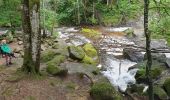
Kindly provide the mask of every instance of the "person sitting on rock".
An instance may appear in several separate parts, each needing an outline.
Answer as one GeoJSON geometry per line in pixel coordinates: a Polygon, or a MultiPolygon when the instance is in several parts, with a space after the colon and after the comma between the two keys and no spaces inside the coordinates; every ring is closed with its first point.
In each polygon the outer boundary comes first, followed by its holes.
{"type": "Polygon", "coordinates": [[[13,63],[11,61],[12,57],[14,57],[14,54],[13,54],[11,49],[9,45],[7,44],[6,39],[5,39],[1,41],[0,50],[3,58],[4,56],[6,59],[6,64],[7,66],[13,63]]]}

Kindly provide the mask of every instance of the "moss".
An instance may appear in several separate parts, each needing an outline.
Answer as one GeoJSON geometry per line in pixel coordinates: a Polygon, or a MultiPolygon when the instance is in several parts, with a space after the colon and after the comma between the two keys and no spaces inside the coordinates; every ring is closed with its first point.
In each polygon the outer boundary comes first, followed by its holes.
{"type": "Polygon", "coordinates": [[[94,39],[98,39],[101,35],[102,34],[98,31],[93,29],[86,28],[82,28],[81,33],[83,34],[88,38],[94,39]]]}
{"type": "MultiPolygon", "coordinates": [[[[137,82],[140,83],[145,83],[146,81],[146,75],[145,70],[146,72],[145,68],[138,70],[135,76],[137,82]]],[[[156,79],[157,78],[161,75],[162,71],[162,69],[160,68],[152,68],[151,71],[151,75],[152,79],[156,79]]]]}
{"type": "Polygon", "coordinates": [[[70,82],[68,83],[67,83],[66,87],[71,90],[75,90],[77,85],[78,84],[72,83],[74,82],[70,82]]]}
{"type": "Polygon", "coordinates": [[[80,47],[73,46],[69,46],[68,49],[69,50],[69,54],[70,58],[77,60],[82,60],[84,58],[85,54],[84,50],[80,47]]]}
{"type": "Polygon", "coordinates": [[[83,48],[86,54],[91,57],[94,58],[92,57],[97,57],[97,54],[98,56],[96,49],[92,46],[94,45],[88,43],[84,45],[83,48]]]}
{"type": "Polygon", "coordinates": [[[55,57],[56,53],[54,50],[48,50],[41,53],[41,61],[43,62],[47,62],[51,60],[55,57]]]}
{"type": "Polygon", "coordinates": [[[163,85],[169,97],[170,95],[170,78],[169,78],[167,79],[166,79],[163,85]]]}
{"type": "Polygon", "coordinates": [[[59,44],[55,44],[53,45],[52,46],[53,49],[58,49],[59,48],[59,44]]]}
{"type": "Polygon", "coordinates": [[[53,63],[48,63],[46,70],[49,74],[56,76],[57,75],[62,76],[66,76],[68,71],[67,69],[63,69],[57,66],[53,63]]]}
{"type": "Polygon", "coordinates": [[[129,91],[131,93],[136,93],[140,95],[143,95],[143,89],[146,87],[144,85],[134,84],[130,86],[131,87],[126,90],[129,91]]]}
{"type": "Polygon", "coordinates": [[[164,90],[160,87],[158,86],[154,86],[154,88],[153,88],[155,100],[159,100],[157,99],[162,100],[166,100],[168,96],[164,90]]]}
{"type": "Polygon", "coordinates": [[[47,64],[52,64],[59,65],[63,62],[65,62],[63,61],[67,58],[65,56],[61,55],[56,55],[52,60],[47,62],[47,64]]]}
{"type": "Polygon", "coordinates": [[[107,83],[95,83],[92,87],[90,91],[90,94],[94,100],[121,100],[121,97],[118,93],[112,86],[111,84],[107,83]]]}
{"type": "Polygon", "coordinates": [[[91,64],[95,65],[96,63],[92,58],[86,55],[85,56],[82,61],[82,62],[87,64],[91,64]]]}

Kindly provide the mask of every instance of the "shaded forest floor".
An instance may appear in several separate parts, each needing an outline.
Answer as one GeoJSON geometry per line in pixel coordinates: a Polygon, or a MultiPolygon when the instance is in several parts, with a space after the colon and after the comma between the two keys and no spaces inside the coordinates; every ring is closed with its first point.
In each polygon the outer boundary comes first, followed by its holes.
{"type": "MultiPolygon", "coordinates": [[[[80,77],[80,76],[76,74],[70,74],[66,76],[68,77],[54,77],[50,76],[45,73],[42,72],[43,75],[41,76],[32,76],[21,74],[23,73],[16,72],[18,68],[20,68],[22,64],[22,60],[23,60],[21,57],[15,58],[12,59],[13,64],[10,66],[5,66],[5,58],[0,57],[0,100],[91,100],[90,97],[89,92],[90,86],[90,82],[87,77],[81,78],[80,77]]],[[[15,44],[17,43],[13,43],[9,45],[13,48],[14,48],[19,45],[15,44]]]]}

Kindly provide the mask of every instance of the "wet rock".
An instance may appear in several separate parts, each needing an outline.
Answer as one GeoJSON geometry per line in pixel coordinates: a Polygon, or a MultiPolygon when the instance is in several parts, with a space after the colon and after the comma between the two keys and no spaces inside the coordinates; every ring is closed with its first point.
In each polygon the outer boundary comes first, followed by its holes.
{"type": "Polygon", "coordinates": [[[95,83],[90,90],[90,94],[93,99],[96,100],[122,100],[122,98],[120,94],[113,88],[111,84],[107,83],[95,83]]]}
{"type": "Polygon", "coordinates": [[[168,96],[166,92],[159,86],[154,86],[153,90],[154,92],[154,99],[157,100],[168,100],[168,96]]]}
{"type": "Polygon", "coordinates": [[[170,67],[170,61],[169,57],[166,61],[166,64],[169,69],[170,67]]]}
{"type": "Polygon", "coordinates": [[[70,58],[77,60],[81,60],[79,61],[83,60],[83,59],[85,56],[86,55],[84,51],[81,47],[71,46],[69,46],[68,49],[70,58]]]}
{"type": "Polygon", "coordinates": [[[124,50],[123,48],[123,54],[125,58],[130,60],[134,62],[139,62],[143,61],[144,57],[144,55],[140,52],[138,52],[133,49],[129,49],[125,48],[124,50]]]}
{"type": "Polygon", "coordinates": [[[169,97],[170,95],[170,78],[167,78],[164,83],[163,85],[169,97]]]}

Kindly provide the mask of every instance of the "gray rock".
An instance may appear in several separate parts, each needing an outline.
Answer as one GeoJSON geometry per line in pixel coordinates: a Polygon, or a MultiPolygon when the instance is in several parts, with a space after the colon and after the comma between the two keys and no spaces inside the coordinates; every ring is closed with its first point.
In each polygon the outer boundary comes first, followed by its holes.
{"type": "MultiPolygon", "coordinates": [[[[152,39],[151,42],[151,48],[154,49],[163,49],[168,48],[167,43],[168,42],[164,39],[158,39],[160,40],[156,39],[152,39]]],[[[144,41],[147,41],[143,38],[141,39],[134,39],[134,42],[140,47],[141,47],[145,48],[146,46],[146,42],[144,41]]]]}
{"type": "Polygon", "coordinates": [[[71,62],[73,63],[68,63],[66,64],[66,68],[67,68],[69,73],[71,74],[78,73],[84,73],[91,77],[93,77],[93,73],[99,71],[99,70],[96,66],[85,64],[87,65],[80,63],[75,63],[71,62]]]}
{"type": "Polygon", "coordinates": [[[48,48],[45,47],[45,45],[41,45],[41,50],[44,51],[48,48]]]}
{"type": "Polygon", "coordinates": [[[170,59],[167,59],[166,62],[167,67],[170,68],[170,59]]]}
{"type": "Polygon", "coordinates": [[[23,43],[23,41],[19,41],[18,44],[18,45],[22,45],[23,43]]]}
{"type": "Polygon", "coordinates": [[[129,49],[125,48],[123,51],[123,54],[125,58],[130,60],[134,62],[139,62],[143,61],[144,57],[144,55],[140,52],[138,52],[133,49],[129,49]]]}
{"type": "MultiPolygon", "coordinates": [[[[166,63],[166,59],[167,59],[165,54],[159,53],[152,53],[152,59],[161,63],[166,63]]],[[[148,59],[147,58],[145,53],[144,60],[148,59]]]]}
{"type": "Polygon", "coordinates": [[[21,47],[17,47],[15,48],[14,48],[13,52],[16,53],[20,53],[21,50],[22,52],[22,48],[21,47]]]}

